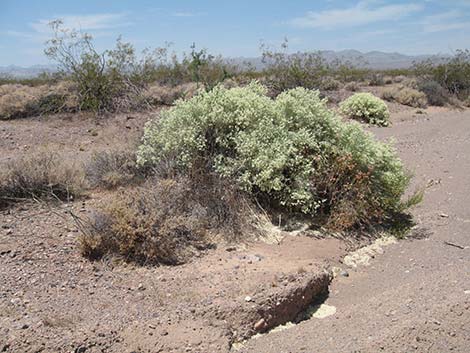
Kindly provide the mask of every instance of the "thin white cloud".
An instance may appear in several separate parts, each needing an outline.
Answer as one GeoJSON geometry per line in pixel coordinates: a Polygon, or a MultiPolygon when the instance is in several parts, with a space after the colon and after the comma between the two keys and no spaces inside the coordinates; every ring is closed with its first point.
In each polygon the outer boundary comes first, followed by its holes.
{"type": "Polygon", "coordinates": [[[459,29],[470,28],[470,24],[468,20],[466,20],[466,15],[463,11],[452,10],[447,12],[446,12],[428,16],[425,17],[421,22],[424,31],[430,33],[441,32],[455,30],[459,29]]]}
{"type": "Polygon", "coordinates": [[[172,16],[177,17],[195,17],[205,15],[205,13],[199,12],[181,11],[177,12],[174,12],[172,15],[172,16]]]}
{"type": "Polygon", "coordinates": [[[9,30],[1,32],[8,36],[22,39],[38,43],[42,43],[49,39],[52,33],[49,23],[54,20],[59,19],[63,21],[64,28],[75,29],[90,32],[92,33],[94,37],[102,37],[115,35],[112,30],[116,28],[132,25],[132,23],[127,20],[127,13],[105,13],[103,14],[77,15],[60,15],[52,17],[49,19],[41,19],[29,24],[30,30],[28,31],[23,31],[9,30]]]}
{"type": "Polygon", "coordinates": [[[99,30],[115,28],[129,25],[130,22],[125,21],[127,15],[124,13],[106,13],[102,14],[78,15],[71,15],[55,16],[54,18],[46,19],[42,19],[30,24],[31,28],[38,33],[47,33],[51,31],[48,25],[52,20],[58,19],[62,20],[65,28],[80,29],[86,31],[99,30]]]}
{"type": "Polygon", "coordinates": [[[318,12],[309,11],[305,16],[292,19],[289,23],[294,26],[305,28],[311,28],[330,29],[342,27],[353,27],[365,25],[372,23],[386,21],[394,21],[415,13],[423,9],[422,5],[414,3],[407,4],[385,5],[373,7],[373,2],[369,1],[361,1],[356,6],[347,8],[327,10],[318,12]]]}

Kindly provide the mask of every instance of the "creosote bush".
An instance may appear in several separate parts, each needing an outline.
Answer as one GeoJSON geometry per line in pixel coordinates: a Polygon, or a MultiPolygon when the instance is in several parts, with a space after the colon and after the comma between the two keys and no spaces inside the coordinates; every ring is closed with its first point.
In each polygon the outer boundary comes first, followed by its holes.
{"type": "MultiPolygon", "coordinates": [[[[149,122],[145,129],[143,140],[138,152],[139,165],[157,166],[172,161],[173,168],[184,175],[213,173],[273,208],[281,208],[287,212],[307,214],[314,219],[326,220],[351,210],[345,218],[344,227],[371,223],[387,217],[401,207],[400,198],[408,183],[409,178],[395,152],[389,145],[377,141],[357,123],[345,123],[326,107],[326,101],[320,98],[319,92],[298,88],[281,93],[276,99],[270,99],[264,87],[255,82],[246,87],[229,89],[218,86],[211,92],[198,95],[187,101],[179,101],[176,106],[161,113],[160,119],[149,122]]],[[[370,120],[385,122],[385,111],[366,101],[365,107],[371,113],[370,120]]]]}
{"type": "Polygon", "coordinates": [[[356,93],[341,103],[340,108],[341,113],[353,119],[364,121],[368,123],[383,126],[388,126],[390,122],[389,120],[390,114],[387,105],[379,98],[369,93],[356,93]]]}
{"type": "Polygon", "coordinates": [[[421,82],[418,84],[419,90],[425,94],[430,105],[435,106],[443,106],[449,102],[449,94],[440,84],[435,81],[430,80],[426,80],[421,82]]]}

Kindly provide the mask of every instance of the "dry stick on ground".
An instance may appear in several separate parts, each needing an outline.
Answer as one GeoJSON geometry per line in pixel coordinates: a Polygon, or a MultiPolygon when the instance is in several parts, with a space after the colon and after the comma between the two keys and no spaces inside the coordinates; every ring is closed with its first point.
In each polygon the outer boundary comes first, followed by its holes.
{"type": "Polygon", "coordinates": [[[465,250],[465,247],[461,245],[451,242],[447,241],[442,242],[447,245],[455,247],[463,250],[464,248],[465,250]]]}

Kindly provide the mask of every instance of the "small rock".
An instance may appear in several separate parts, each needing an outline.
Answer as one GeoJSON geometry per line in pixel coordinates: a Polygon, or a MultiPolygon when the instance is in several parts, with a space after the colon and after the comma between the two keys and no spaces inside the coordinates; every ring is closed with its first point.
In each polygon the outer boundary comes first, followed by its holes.
{"type": "Polygon", "coordinates": [[[266,328],[267,324],[264,318],[261,319],[255,323],[254,328],[257,332],[264,330],[266,328]]]}
{"type": "Polygon", "coordinates": [[[253,299],[249,296],[246,296],[244,300],[246,301],[244,302],[251,302],[252,300],[253,299]]]}
{"type": "Polygon", "coordinates": [[[444,213],[441,213],[439,216],[443,218],[447,218],[450,216],[444,213]]]}
{"type": "Polygon", "coordinates": [[[340,273],[341,276],[345,277],[349,277],[349,273],[345,270],[342,270],[340,273]]]}
{"type": "Polygon", "coordinates": [[[77,347],[74,351],[74,353],[82,353],[86,352],[87,348],[88,347],[82,346],[77,347]]]}
{"type": "Polygon", "coordinates": [[[161,334],[161,336],[167,336],[168,334],[168,332],[167,331],[163,331],[161,334]]]}

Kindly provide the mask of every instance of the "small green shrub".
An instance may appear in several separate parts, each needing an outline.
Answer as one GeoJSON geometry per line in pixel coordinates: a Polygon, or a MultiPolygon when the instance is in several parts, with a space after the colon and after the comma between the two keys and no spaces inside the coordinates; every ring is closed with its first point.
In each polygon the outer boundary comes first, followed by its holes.
{"type": "MultiPolygon", "coordinates": [[[[172,108],[161,113],[160,119],[149,122],[144,133],[143,142],[138,151],[138,164],[153,166],[171,161],[177,172],[189,175],[202,175],[214,172],[260,200],[265,200],[270,207],[281,207],[286,211],[306,213],[314,217],[320,216],[329,217],[345,198],[354,199],[354,195],[363,195],[384,217],[399,205],[401,196],[409,180],[392,147],[376,141],[356,123],[344,123],[329,110],[317,91],[298,88],[283,92],[274,100],[268,98],[265,87],[253,83],[246,87],[227,89],[219,86],[209,93],[203,93],[187,101],[180,101],[172,108]],[[348,161],[348,165],[337,169],[343,181],[320,187],[320,180],[329,180],[330,171],[343,159],[348,161]],[[358,177],[365,174],[363,191],[347,191],[359,184],[358,177]]],[[[357,211],[348,224],[370,223],[378,213],[357,211]]],[[[370,120],[384,121],[384,111],[373,106],[365,105],[370,112],[380,112],[380,117],[373,115],[370,120]]]]}
{"type": "Polygon", "coordinates": [[[399,103],[405,105],[417,108],[425,108],[427,105],[427,99],[425,93],[408,87],[403,86],[396,88],[392,88],[384,90],[382,94],[382,98],[388,101],[394,101],[399,103]]]}
{"type": "Polygon", "coordinates": [[[390,122],[389,120],[390,114],[387,105],[379,98],[369,93],[357,93],[348,98],[340,104],[340,109],[341,113],[351,118],[364,121],[368,123],[383,126],[388,126],[390,122]]]}

